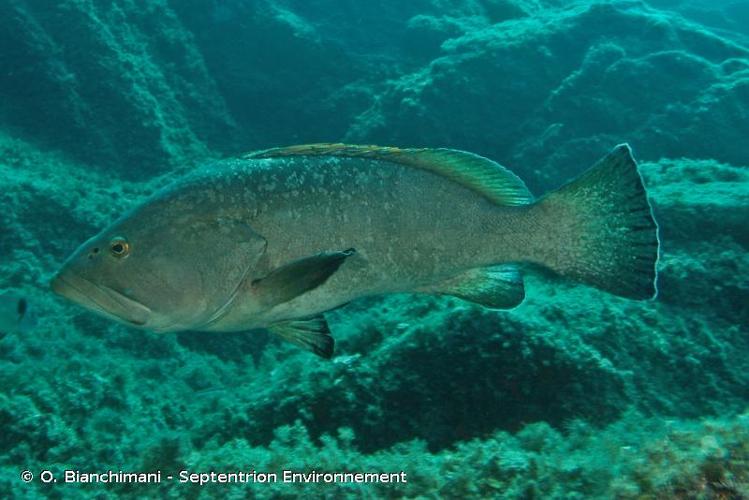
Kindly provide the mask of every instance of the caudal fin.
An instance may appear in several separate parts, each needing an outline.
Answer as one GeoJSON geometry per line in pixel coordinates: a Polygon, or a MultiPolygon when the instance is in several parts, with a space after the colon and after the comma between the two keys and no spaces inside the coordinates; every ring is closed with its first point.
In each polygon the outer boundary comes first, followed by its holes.
{"type": "Polygon", "coordinates": [[[542,249],[539,253],[541,263],[564,276],[583,282],[617,295],[635,299],[650,299],[656,296],[657,263],[659,252],[658,231],[641,177],[629,146],[623,143],[576,179],[539,200],[534,208],[541,220],[539,237],[542,249]]]}

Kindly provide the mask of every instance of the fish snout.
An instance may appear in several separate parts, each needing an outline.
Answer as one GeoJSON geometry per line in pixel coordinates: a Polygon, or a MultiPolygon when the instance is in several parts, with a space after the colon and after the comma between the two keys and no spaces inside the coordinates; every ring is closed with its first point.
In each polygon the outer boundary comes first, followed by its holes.
{"type": "Polygon", "coordinates": [[[71,291],[74,291],[76,287],[74,286],[75,280],[72,272],[67,266],[63,266],[59,271],[54,274],[49,283],[51,290],[56,294],[71,299],[71,291]]]}
{"type": "Polygon", "coordinates": [[[66,266],[62,266],[64,267],[54,274],[49,283],[52,292],[73,302],[81,303],[81,292],[76,285],[77,281],[74,273],[66,266]]]}
{"type": "Polygon", "coordinates": [[[53,292],[59,295],[63,295],[64,285],[64,279],[62,276],[63,272],[62,270],[55,273],[55,274],[50,281],[50,287],[53,292]]]}

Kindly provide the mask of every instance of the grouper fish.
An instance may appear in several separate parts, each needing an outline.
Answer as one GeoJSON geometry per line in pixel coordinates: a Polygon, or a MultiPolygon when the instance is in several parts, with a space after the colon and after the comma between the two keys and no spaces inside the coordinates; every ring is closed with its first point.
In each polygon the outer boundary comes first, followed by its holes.
{"type": "Polygon", "coordinates": [[[416,149],[338,144],[314,144],[264,150],[201,168],[153,195],[77,248],[52,280],[53,291],[93,311],[126,324],[158,332],[189,330],[223,332],[264,328],[320,356],[331,358],[334,342],[323,313],[361,297],[402,292],[450,295],[490,308],[505,309],[520,305],[525,295],[520,266],[528,263],[542,266],[560,275],[629,299],[648,299],[656,296],[656,268],[659,250],[658,231],[642,180],[628,144],[619,145],[587,171],[564,186],[536,199],[517,176],[493,161],[471,153],[448,149],[416,149]]]}

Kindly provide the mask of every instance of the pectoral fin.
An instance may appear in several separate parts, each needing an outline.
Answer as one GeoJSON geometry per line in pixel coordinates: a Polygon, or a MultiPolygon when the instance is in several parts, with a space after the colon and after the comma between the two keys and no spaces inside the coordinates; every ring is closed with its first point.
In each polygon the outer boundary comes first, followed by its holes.
{"type": "Polygon", "coordinates": [[[266,276],[252,282],[252,286],[258,298],[265,306],[270,307],[289,301],[294,298],[316,288],[324,283],[334,274],[347,258],[355,254],[355,250],[352,248],[347,250],[335,252],[326,252],[294,261],[272,271],[266,276]]]}
{"type": "Polygon", "coordinates": [[[331,358],[334,347],[334,340],[330,333],[327,322],[323,316],[319,315],[311,318],[305,319],[293,320],[277,323],[269,327],[269,330],[290,342],[323,358],[327,359],[331,358]]]}
{"type": "Polygon", "coordinates": [[[516,267],[511,265],[497,266],[471,269],[444,281],[418,290],[423,292],[450,295],[494,309],[510,309],[520,304],[524,298],[524,287],[522,277],[516,267]]]}

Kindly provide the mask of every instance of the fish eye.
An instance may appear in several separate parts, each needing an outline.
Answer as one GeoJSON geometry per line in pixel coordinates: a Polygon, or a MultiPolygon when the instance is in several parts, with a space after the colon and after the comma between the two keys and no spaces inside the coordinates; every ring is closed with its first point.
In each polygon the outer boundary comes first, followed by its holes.
{"type": "Polygon", "coordinates": [[[110,253],[114,256],[118,258],[123,258],[127,256],[130,252],[130,246],[126,239],[120,237],[116,237],[110,241],[110,253]]]}

